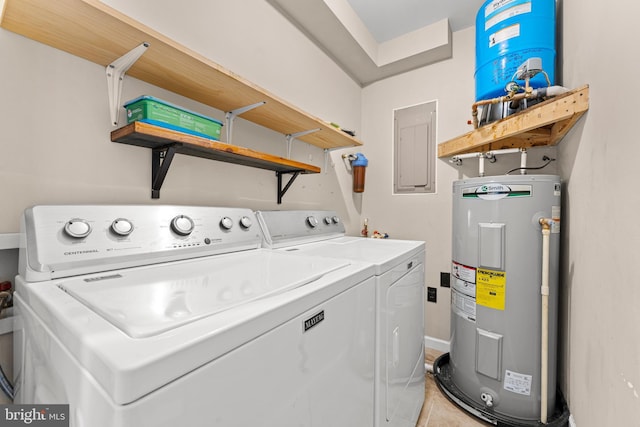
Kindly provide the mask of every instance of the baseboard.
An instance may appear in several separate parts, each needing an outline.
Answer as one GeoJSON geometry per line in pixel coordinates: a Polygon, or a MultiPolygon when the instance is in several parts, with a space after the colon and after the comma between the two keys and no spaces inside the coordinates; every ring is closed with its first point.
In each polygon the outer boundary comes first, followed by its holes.
{"type": "Polygon", "coordinates": [[[446,353],[450,351],[450,343],[451,342],[432,337],[426,336],[424,338],[424,343],[425,347],[446,353]]]}

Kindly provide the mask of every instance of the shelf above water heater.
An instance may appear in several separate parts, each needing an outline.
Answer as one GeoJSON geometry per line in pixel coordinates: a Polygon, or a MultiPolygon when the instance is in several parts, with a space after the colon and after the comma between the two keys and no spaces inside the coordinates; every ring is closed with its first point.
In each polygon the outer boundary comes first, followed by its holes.
{"type": "Polygon", "coordinates": [[[589,108],[589,86],[586,85],[550,99],[517,113],[469,132],[461,136],[439,144],[438,149],[438,157],[443,158],[465,153],[484,152],[509,148],[527,148],[537,146],[547,146],[556,145],[568,132],[578,120],[589,108]]]}

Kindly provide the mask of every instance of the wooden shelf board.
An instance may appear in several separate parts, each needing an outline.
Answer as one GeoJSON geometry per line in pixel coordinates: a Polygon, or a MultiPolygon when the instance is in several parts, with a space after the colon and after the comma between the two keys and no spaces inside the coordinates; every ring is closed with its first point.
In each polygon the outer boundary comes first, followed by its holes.
{"type": "Polygon", "coordinates": [[[137,121],[111,132],[111,140],[115,142],[149,148],[163,148],[171,146],[176,147],[176,153],[215,160],[279,172],[319,173],[321,169],[315,166],[229,144],[200,137],[137,121]]]}
{"type": "Polygon", "coordinates": [[[438,149],[438,157],[446,157],[473,152],[483,152],[507,148],[527,148],[535,146],[554,145],[560,141],[577,121],[589,108],[589,86],[584,86],[555,97],[508,117],[478,128],[461,136],[439,144],[438,149]]]}
{"type": "Polygon", "coordinates": [[[150,47],[128,71],[128,75],[226,112],[266,100],[265,105],[245,113],[240,117],[284,134],[290,134],[320,128],[320,131],[302,136],[300,140],[326,149],[362,145],[359,140],[310,115],[199,54],[187,48],[116,10],[96,0],[4,0],[4,7],[0,21],[0,26],[6,29],[101,65],[106,66],[143,42],[149,43],[150,47]]]}

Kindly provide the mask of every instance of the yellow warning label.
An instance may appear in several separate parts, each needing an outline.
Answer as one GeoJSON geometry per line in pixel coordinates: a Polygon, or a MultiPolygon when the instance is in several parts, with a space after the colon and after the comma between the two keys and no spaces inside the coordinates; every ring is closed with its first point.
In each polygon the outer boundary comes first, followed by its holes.
{"type": "Polygon", "coordinates": [[[505,310],[505,299],[506,273],[503,271],[490,270],[478,268],[476,278],[476,303],[479,305],[494,309],[501,310],[505,310]]]}

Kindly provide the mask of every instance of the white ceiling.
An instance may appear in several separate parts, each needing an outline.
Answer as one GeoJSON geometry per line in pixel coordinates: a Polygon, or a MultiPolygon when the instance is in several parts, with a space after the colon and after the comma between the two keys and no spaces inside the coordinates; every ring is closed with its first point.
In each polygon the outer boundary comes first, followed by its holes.
{"type": "Polygon", "coordinates": [[[457,31],[474,25],[477,12],[485,0],[347,0],[376,40],[381,43],[447,18],[452,31],[457,31]]]}
{"type": "Polygon", "coordinates": [[[274,0],[267,0],[324,51],[358,83],[363,86],[394,75],[450,58],[452,53],[451,32],[474,26],[476,14],[485,0],[274,0]]]}

